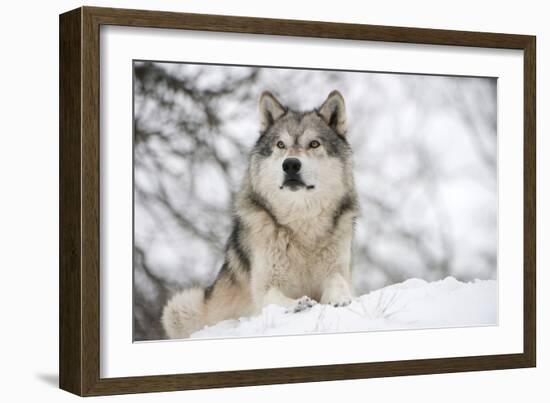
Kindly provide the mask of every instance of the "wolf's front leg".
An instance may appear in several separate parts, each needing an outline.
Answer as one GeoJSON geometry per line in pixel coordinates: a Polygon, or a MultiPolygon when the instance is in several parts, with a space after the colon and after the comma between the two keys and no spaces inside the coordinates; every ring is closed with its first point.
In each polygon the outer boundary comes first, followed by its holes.
{"type": "Polygon", "coordinates": [[[266,306],[273,304],[288,308],[293,305],[294,301],[283,293],[274,277],[274,270],[277,266],[273,264],[268,260],[264,258],[264,264],[252,268],[251,272],[252,276],[251,281],[251,291],[256,312],[259,313],[266,306]]]}
{"type": "Polygon", "coordinates": [[[330,304],[337,307],[346,306],[350,304],[352,300],[352,295],[349,283],[341,273],[332,273],[325,281],[323,285],[323,290],[320,303],[325,304],[330,304]]]}
{"type": "MultiPolygon", "coordinates": [[[[251,280],[252,294],[256,311],[260,312],[265,306],[273,304],[286,308],[288,312],[298,312],[307,309],[313,305],[315,302],[303,295],[302,298],[294,299],[290,297],[287,293],[296,286],[292,283],[296,280],[292,275],[291,264],[289,260],[287,252],[289,241],[288,234],[284,231],[280,231],[274,234],[269,234],[270,242],[265,242],[265,246],[257,251],[257,254],[254,259],[254,265],[251,269],[251,280]]],[[[296,291],[290,295],[296,297],[296,291]]]]}

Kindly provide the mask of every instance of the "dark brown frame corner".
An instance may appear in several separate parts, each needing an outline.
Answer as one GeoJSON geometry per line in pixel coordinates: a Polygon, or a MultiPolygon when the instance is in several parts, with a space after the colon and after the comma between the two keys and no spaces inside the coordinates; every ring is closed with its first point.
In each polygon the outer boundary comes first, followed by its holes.
{"type": "Polygon", "coordinates": [[[60,345],[60,388],[82,396],[301,382],[422,374],[532,367],[536,365],[536,288],[535,283],[536,251],[536,192],[535,107],[536,97],[535,36],[316,22],[131,10],[84,7],[60,15],[60,252],[60,345]],[[99,73],[100,69],[99,38],[101,25],[113,25],[211,31],[409,43],[515,49],[524,51],[524,352],[516,354],[317,366],[118,378],[100,378],[99,257],[100,234],[99,227],[99,73]]]}

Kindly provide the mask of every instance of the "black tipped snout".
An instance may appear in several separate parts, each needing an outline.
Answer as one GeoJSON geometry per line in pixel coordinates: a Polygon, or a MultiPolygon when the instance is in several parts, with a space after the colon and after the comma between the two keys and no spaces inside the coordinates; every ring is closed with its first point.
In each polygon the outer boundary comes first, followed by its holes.
{"type": "Polygon", "coordinates": [[[282,167],[284,172],[290,175],[297,174],[300,172],[301,167],[301,163],[299,159],[295,158],[288,158],[283,161],[282,167]]]}

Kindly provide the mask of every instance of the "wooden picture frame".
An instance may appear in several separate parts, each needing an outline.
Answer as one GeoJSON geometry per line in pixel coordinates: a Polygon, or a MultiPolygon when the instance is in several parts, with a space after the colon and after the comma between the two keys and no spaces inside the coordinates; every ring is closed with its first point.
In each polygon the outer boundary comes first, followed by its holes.
{"type": "Polygon", "coordinates": [[[60,15],[60,295],[60,388],[82,396],[100,395],[318,381],[532,367],[536,365],[536,295],[535,278],[536,256],[536,150],[535,145],[536,75],[535,36],[366,25],[240,17],[86,7],[82,7],[60,15]],[[523,353],[496,355],[282,368],[115,378],[100,378],[100,355],[99,272],[100,224],[99,120],[100,28],[107,25],[292,36],[473,47],[523,50],[524,70],[524,152],[524,235],[523,256],[524,302],[523,353]]]}

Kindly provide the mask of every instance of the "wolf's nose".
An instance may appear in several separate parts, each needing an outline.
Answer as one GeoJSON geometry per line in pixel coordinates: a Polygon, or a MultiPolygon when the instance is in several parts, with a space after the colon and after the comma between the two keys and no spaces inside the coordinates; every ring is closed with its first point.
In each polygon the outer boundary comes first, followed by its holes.
{"type": "Polygon", "coordinates": [[[300,171],[301,167],[301,163],[299,159],[295,158],[288,158],[283,161],[282,167],[284,172],[288,174],[296,174],[300,171]]]}

